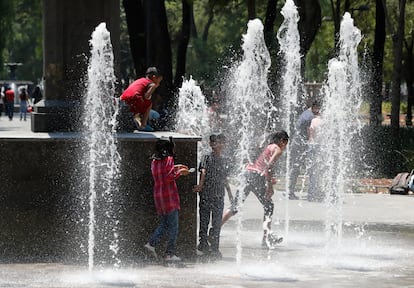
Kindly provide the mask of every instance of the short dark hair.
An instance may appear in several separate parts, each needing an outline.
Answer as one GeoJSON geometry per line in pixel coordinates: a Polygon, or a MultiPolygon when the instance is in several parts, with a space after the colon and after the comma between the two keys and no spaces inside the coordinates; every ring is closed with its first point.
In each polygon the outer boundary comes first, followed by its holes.
{"type": "Polygon", "coordinates": [[[269,137],[269,142],[272,143],[276,144],[280,142],[281,141],[288,141],[289,139],[288,133],[286,131],[282,130],[281,130],[274,133],[272,133],[269,137]]]}
{"type": "Polygon", "coordinates": [[[221,133],[222,134],[211,134],[209,138],[210,142],[219,142],[217,141],[225,142],[226,140],[226,139],[225,135],[221,133]]]}
{"type": "Polygon", "coordinates": [[[321,106],[321,105],[320,101],[316,100],[315,99],[312,103],[311,107],[316,107],[320,108],[321,106]]]}
{"type": "Polygon", "coordinates": [[[156,67],[148,67],[145,74],[147,76],[160,76],[162,75],[160,70],[156,67]]]}
{"type": "Polygon", "coordinates": [[[156,144],[155,151],[151,158],[159,160],[165,158],[169,156],[174,156],[174,149],[175,145],[171,136],[169,140],[163,139],[158,140],[156,144]]]}

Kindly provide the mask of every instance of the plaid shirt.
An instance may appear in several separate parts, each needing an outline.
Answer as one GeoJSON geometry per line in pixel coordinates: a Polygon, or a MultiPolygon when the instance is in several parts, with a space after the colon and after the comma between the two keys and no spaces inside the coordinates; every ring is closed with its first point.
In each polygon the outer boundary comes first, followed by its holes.
{"type": "Polygon", "coordinates": [[[154,181],[154,191],[153,191],[156,210],[159,215],[163,215],[168,214],[177,209],[180,210],[180,202],[177,185],[176,184],[175,179],[179,178],[180,174],[175,172],[174,165],[174,160],[172,156],[169,156],[165,158],[160,160],[156,159],[152,160],[151,167],[152,174],[154,181]]]}

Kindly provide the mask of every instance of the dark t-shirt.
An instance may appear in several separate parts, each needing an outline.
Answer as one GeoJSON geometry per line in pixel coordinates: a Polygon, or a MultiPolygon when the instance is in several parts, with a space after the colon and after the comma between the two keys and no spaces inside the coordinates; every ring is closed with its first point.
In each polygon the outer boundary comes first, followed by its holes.
{"type": "Polygon", "coordinates": [[[199,166],[199,170],[201,173],[201,169],[205,169],[206,171],[205,179],[203,189],[200,194],[200,199],[224,198],[225,192],[225,181],[227,177],[228,172],[226,159],[220,156],[217,156],[212,153],[203,156],[199,166]]]}
{"type": "Polygon", "coordinates": [[[310,125],[312,120],[315,116],[311,110],[307,109],[300,115],[296,125],[296,133],[298,133],[294,136],[297,137],[297,140],[302,141],[307,141],[308,139],[308,129],[310,125]]]}

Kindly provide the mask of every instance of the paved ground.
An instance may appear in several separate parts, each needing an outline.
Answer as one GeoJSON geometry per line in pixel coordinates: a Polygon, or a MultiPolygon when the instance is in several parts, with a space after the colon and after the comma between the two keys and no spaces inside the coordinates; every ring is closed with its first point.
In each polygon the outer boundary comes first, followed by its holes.
{"type": "MultiPolygon", "coordinates": [[[[166,287],[221,287],[225,288],[250,287],[414,287],[414,208],[414,196],[404,196],[384,194],[343,194],[343,203],[334,207],[321,203],[312,203],[302,200],[286,200],[280,191],[273,196],[276,206],[273,229],[286,239],[278,248],[270,251],[261,249],[261,229],[262,209],[254,195],[250,195],[243,208],[243,212],[234,217],[223,227],[220,247],[224,257],[221,261],[209,263],[200,260],[186,263],[185,268],[169,267],[139,262],[125,267],[104,269],[96,268],[92,273],[85,267],[57,263],[0,264],[0,287],[166,287]],[[331,222],[342,224],[336,234],[332,233],[331,222]]],[[[29,131],[30,121],[9,121],[4,117],[0,117],[0,135],[10,137],[38,137],[43,136],[29,131]]],[[[306,195],[299,195],[304,199],[306,195]]]]}

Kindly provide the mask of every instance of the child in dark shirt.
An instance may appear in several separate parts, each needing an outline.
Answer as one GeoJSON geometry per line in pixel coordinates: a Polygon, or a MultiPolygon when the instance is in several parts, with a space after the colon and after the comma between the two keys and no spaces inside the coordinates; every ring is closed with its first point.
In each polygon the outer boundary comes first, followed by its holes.
{"type": "Polygon", "coordinates": [[[199,202],[199,216],[200,220],[199,237],[199,244],[197,248],[197,254],[202,255],[210,253],[211,258],[220,259],[222,256],[219,250],[219,242],[221,227],[221,220],[223,212],[225,189],[227,190],[230,200],[232,199],[231,189],[227,181],[227,167],[223,152],[225,144],[225,138],[223,134],[210,136],[210,144],[212,151],[210,154],[204,155],[199,166],[200,177],[199,184],[194,187],[194,191],[199,193],[200,197],[199,202]],[[211,226],[210,233],[208,233],[208,228],[210,220],[211,215],[211,226]],[[207,241],[210,240],[211,248],[207,241]]]}

